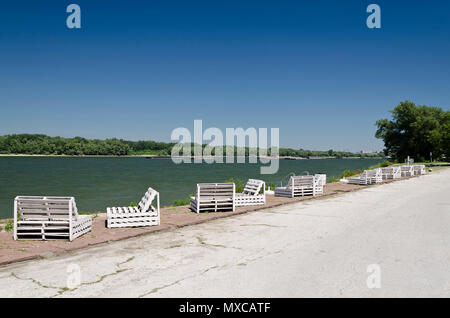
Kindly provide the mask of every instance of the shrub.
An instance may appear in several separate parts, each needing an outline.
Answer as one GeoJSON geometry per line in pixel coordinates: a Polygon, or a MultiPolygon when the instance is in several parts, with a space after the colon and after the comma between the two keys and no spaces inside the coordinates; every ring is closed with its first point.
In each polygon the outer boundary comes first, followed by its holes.
{"type": "Polygon", "coordinates": [[[390,161],[386,160],[372,167],[373,168],[381,168],[390,166],[392,163],[390,161]]]}
{"type": "Polygon", "coordinates": [[[130,202],[130,205],[128,206],[133,207],[137,207],[138,205],[138,204],[134,202],[130,202]]]}
{"type": "Polygon", "coordinates": [[[5,231],[9,232],[13,230],[13,220],[9,220],[5,226],[5,231]]]}
{"type": "Polygon", "coordinates": [[[343,178],[347,178],[355,175],[361,174],[361,170],[348,170],[348,169],[346,170],[342,173],[340,175],[337,179],[339,180],[343,178]]]}
{"type": "Polygon", "coordinates": [[[380,165],[380,167],[387,167],[391,165],[391,163],[390,162],[386,160],[387,161],[382,162],[380,165]]]}
{"type": "Polygon", "coordinates": [[[235,192],[238,193],[242,193],[244,189],[245,185],[242,179],[238,179],[230,178],[226,180],[225,181],[225,182],[230,183],[235,183],[235,192]]]}
{"type": "Polygon", "coordinates": [[[339,177],[340,179],[345,177],[346,178],[354,174],[352,174],[352,171],[351,171],[347,169],[348,170],[344,170],[343,174],[342,172],[341,175],[339,177]]]}
{"type": "Polygon", "coordinates": [[[339,179],[334,176],[331,176],[327,181],[327,183],[331,183],[339,181],[339,179]]]}
{"type": "Polygon", "coordinates": [[[176,200],[173,202],[173,206],[180,206],[189,205],[190,203],[190,197],[189,197],[185,200],[176,200]]]}

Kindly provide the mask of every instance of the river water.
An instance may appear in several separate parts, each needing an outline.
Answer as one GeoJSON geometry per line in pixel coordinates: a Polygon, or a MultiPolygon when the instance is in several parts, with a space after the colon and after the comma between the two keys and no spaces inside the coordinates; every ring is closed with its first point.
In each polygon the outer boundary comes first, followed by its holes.
{"type": "Polygon", "coordinates": [[[302,174],[307,170],[310,174],[319,173],[326,173],[328,177],[337,176],[346,169],[364,169],[380,162],[380,159],[329,159],[307,160],[280,160],[279,171],[273,175],[260,175],[260,164],[206,164],[174,164],[171,159],[147,159],[142,157],[112,158],[60,157],[0,157],[0,218],[8,218],[13,217],[13,201],[15,196],[22,195],[75,196],[79,212],[105,211],[108,206],[127,206],[131,202],[138,202],[148,187],[152,187],[161,193],[161,205],[171,205],[174,200],[185,199],[192,193],[196,192],[196,183],[207,182],[223,182],[231,177],[245,180],[249,178],[261,179],[269,183],[278,183],[286,178],[289,173],[302,174]]]}

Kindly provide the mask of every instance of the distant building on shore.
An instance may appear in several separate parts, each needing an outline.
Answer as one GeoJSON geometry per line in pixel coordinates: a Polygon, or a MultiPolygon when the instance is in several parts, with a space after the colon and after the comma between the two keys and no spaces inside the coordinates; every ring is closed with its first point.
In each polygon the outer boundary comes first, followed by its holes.
{"type": "Polygon", "coordinates": [[[369,150],[361,150],[360,153],[363,154],[375,154],[376,152],[377,151],[369,150]]]}

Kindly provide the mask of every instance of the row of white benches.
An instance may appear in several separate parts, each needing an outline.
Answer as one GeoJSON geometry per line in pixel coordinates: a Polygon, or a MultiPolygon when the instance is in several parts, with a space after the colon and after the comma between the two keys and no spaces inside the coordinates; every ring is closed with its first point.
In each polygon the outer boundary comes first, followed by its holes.
{"type": "MultiPolygon", "coordinates": [[[[14,201],[14,239],[41,240],[54,240],[63,239],[71,241],[80,236],[90,231],[92,227],[92,215],[79,215],[74,197],[17,196],[14,201]]],[[[192,210],[198,213],[206,211],[234,211],[236,206],[261,205],[266,204],[265,193],[265,181],[250,178],[241,193],[235,193],[235,183],[205,183],[197,184],[196,195],[190,199],[190,206],[192,210]]],[[[160,203],[159,192],[149,187],[137,206],[121,207],[108,207],[106,224],[108,228],[125,227],[150,226],[160,224],[160,203]]],[[[287,187],[282,189],[291,191],[292,196],[310,194],[314,195],[323,193],[324,175],[292,177],[287,187]]],[[[280,187],[274,192],[279,193],[280,187]]]]}
{"type": "Polygon", "coordinates": [[[367,185],[381,182],[384,180],[390,180],[399,178],[404,177],[410,177],[416,175],[421,175],[426,173],[425,165],[404,165],[402,166],[395,166],[382,168],[378,168],[370,170],[364,170],[360,176],[356,177],[352,177],[348,179],[348,183],[351,184],[367,185]]]}
{"type": "MultiPolygon", "coordinates": [[[[234,211],[236,206],[261,205],[265,205],[265,184],[263,180],[249,179],[242,193],[236,193],[234,183],[207,183],[197,184],[197,189],[195,197],[191,197],[190,204],[192,210],[198,213],[208,211],[212,212],[225,211],[234,211]]],[[[291,176],[286,187],[276,187],[274,192],[275,196],[295,197],[311,195],[313,196],[323,194],[323,187],[326,182],[326,174],[317,174],[313,176],[291,176]]]]}
{"type": "MultiPolygon", "coordinates": [[[[74,197],[57,197],[17,196],[14,201],[14,239],[37,239],[42,240],[65,239],[72,240],[90,231],[92,227],[92,217],[88,215],[79,215],[74,197]]],[[[205,183],[197,184],[197,190],[195,196],[190,198],[190,208],[197,213],[203,212],[234,211],[236,206],[262,205],[266,203],[264,181],[250,178],[241,193],[236,193],[234,183],[205,183]]],[[[159,191],[149,188],[137,206],[133,207],[107,207],[107,228],[124,227],[149,226],[160,224],[160,204],[159,191]],[[156,200],[156,206],[152,204],[156,200]]],[[[306,196],[314,196],[323,194],[323,187],[326,182],[326,174],[318,174],[303,176],[291,176],[287,185],[283,187],[276,187],[274,192],[275,196],[289,197],[306,196]]],[[[425,166],[421,165],[393,167],[365,170],[360,177],[349,178],[349,183],[364,184],[378,183],[385,180],[411,176],[426,173],[425,166]]]]}
{"type": "MultiPolygon", "coordinates": [[[[88,215],[79,215],[74,197],[17,196],[14,201],[14,239],[41,240],[50,240],[65,239],[70,241],[90,231],[92,226],[92,217],[88,215]]],[[[265,184],[263,180],[249,179],[242,193],[235,194],[235,183],[205,183],[197,185],[197,195],[191,199],[191,208],[198,213],[202,211],[219,211],[234,210],[236,206],[242,206],[260,204],[265,204],[265,184]]],[[[123,227],[150,226],[160,224],[160,203],[159,192],[149,187],[137,206],[129,207],[108,207],[106,224],[108,228],[123,227]]]]}

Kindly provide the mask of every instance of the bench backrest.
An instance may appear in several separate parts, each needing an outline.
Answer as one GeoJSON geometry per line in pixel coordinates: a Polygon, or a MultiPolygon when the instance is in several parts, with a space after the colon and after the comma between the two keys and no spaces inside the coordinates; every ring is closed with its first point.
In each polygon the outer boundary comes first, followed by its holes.
{"type": "Polygon", "coordinates": [[[265,191],[264,186],[265,185],[264,181],[255,179],[249,179],[246,184],[243,191],[243,194],[256,196],[257,195],[260,193],[262,187],[265,191]]]}
{"type": "Polygon", "coordinates": [[[314,175],[315,179],[315,184],[318,186],[324,186],[326,183],[326,174],[316,174],[314,175]]]}
{"type": "Polygon", "coordinates": [[[405,165],[401,166],[401,171],[408,172],[413,171],[414,167],[415,166],[409,165],[405,165]]]}
{"type": "Polygon", "coordinates": [[[382,169],[382,173],[385,174],[393,174],[394,172],[394,168],[392,167],[383,167],[385,168],[380,168],[382,169]]]}
{"type": "Polygon", "coordinates": [[[148,188],[147,192],[144,195],[138,205],[139,208],[141,212],[147,212],[150,208],[151,204],[155,197],[157,193],[157,191],[151,188],[148,188]]]}
{"type": "Polygon", "coordinates": [[[308,187],[314,187],[314,176],[307,175],[309,176],[291,176],[288,185],[289,188],[294,188],[301,187],[299,188],[308,187]]]}
{"type": "Polygon", "coordinates": [[[380,168],[376,168],[376,169],[369,170],[365,170],[367,171],[367,176],[369,177],[373,177],[380,176],[381,172],[381,169],[380,168]]]}
{"type": "Polygon", "coordinates": [[[15,198],[17,210],[22,220],[69,220],[70,213],[72,213],[72,219],[76,221],[78,214],[74,197],[54,197],[32,196],[19,196],[15,198]]]}
{"type": "Polygon", "coordinates": [[[202,183],[197,185],[197,195],[196,193],[197,198],[205,197],[216,198],[230,198],[234,199],[235,187],[235,183],[202,183]]]}
{"type": "Polygon", "coordinates": [[[368,170],[364,170],[360,176],[360,178],[365,179],[369,177],[369,173],[368,170]]]}

